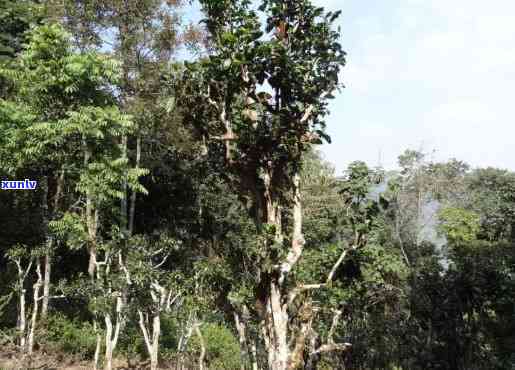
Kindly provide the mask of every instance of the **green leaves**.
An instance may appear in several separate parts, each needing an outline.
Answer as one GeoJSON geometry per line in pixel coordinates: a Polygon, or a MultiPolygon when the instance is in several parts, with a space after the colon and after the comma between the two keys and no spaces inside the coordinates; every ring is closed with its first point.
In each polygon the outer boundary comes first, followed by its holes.
{"type": "Polygon", "coordinates": [[[73,250],[81,250],[87,242],[88,236],[85,224],[80,216],[74,213],[67,212],[59,219],[50,222],[49,225],[50,229],[56,236],[60,240],[66,243],[67,246],[73,250]]]}
{"type": "Polygon", "coordinates": [[[26,48],[11,69],[5,73],[11,80],[19,94],[19,98],[29,103],[38,114],[45,120],[63,118],[67,111],[75,109],[83,105],[106,105],[114,101],[108,92],[119,76],[119,65],[112,60],[93,52],[81,54],[75,53],[71,46],[71,37],[59,24],[47,24],[33,29],[29,36],[29,41],[26,48]]]}
{"type": "Polygon", "coordinates": [[[454,244],[458,244],[470,242],[477,239],[477,236],[480,230],[480,219],[479,215],[472,211],[468,211],[463,209],[448,207],[450,208],[445,208],[439,211],[438,218],[440,222],[439,227],[440,232],[447,237],[450,242],[454,244]]]}

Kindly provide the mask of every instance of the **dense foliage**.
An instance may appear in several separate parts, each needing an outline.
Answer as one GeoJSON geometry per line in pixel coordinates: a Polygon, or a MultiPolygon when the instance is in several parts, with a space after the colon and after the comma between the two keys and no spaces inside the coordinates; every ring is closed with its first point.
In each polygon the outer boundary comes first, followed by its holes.
{"type": "Polygon", "coordinates": [[[257,7],[249,0],[199,1],[204,20],[200,26],[187,24],[181,16],[190,2],[177,0],[45,1],[0,1],[0,180],[37,180],[35,190],[0,190],[0,363],[30,368],[57,356],[108,370],[127,364],[135,368],[214,369],[411,369],[515,370],[515,173],[497,168],[472,169],[462,161],[432,162],[421,151],[407,150],[399,156],[399,170],[387,172],[356,160],[339,177],[316,149],[320,143],[331,141],[324,129],[330,99],[341,86],[339,75],[347,57],[339,42],[341,34],[333,25],[339,15],[315,6],[308,0],[262,0],[257,7]]]}

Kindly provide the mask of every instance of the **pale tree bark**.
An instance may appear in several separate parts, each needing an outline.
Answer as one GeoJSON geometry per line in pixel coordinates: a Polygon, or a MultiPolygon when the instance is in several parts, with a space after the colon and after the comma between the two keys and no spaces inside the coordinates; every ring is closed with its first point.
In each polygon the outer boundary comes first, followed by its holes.
{"type": "MultiPolygon", "coordinates": [[[[92,313],[94,314],[93,327],[96,338],[96,343],[94,357],[94,370],[98,370],[98,366],[99,362],[102,338],[99,326],[98,318],[96,310],[92,313]]],[[[95,278],[95,274],[98,281],[100,278],[99,265],[103,264],[97,261],[96,253],[93,255],[90,254],[90,258],[89,262],[90,264],[88,272],[89,272],[92,282],[95,278]],[[95,265],[92,267],[91,265],[95,265]]],[[[96,302],[96,298],[94,296],[92,301],[96,302]]],[[[107,263],[107,255],[106,259],[105,263],[107,263]]]]}
{"type": "MultiPolygon", "coordinates": [[[[50,293],[51,274],[52,260],[52,249],[55,241],[52,235],[47,238],[47,250],[45,251],[44,262],[44,273],[43,292],[43,296],[41,310],[41,318],[44,319],[47,317],[49,303],[50,293]]],[[[61,169],[60,174],[58,178],[57,183],[56,193],[54,197],[52,211],[49,218],[53,219],[58,210],[59,205],[59,201],[61,197],[63,191],[64,181],[64,169],[61,169]]],[[[48,234],[48,228],[47,231],[48,234]]]]}
{"type": "MultiPolygon", "coordinates": [[[[113,262],[113,255],[107,250],[104,261],[96,261],[95,264],[96,281],[100,281],[104,280],[108,282],[108,286],[104,288],[104,296],[115,299],[114,318],[110,309],[103,312],[94,312],[95,317],[94,322],[94,328],[97,340],[94,358],[94,368],[97,369],[102,339],[101,332],[99,328],[99,316],[102,314],[105,328],[104,337],[105,348],[104,357],[105,362],[104,367],[105,370],[112,370],[113,362],[113,355],[118,343],[119,335],[125,324],[126,317],[124,312],[125,304],[122,293],[116,290],[113,290],[110,284],[110,274],[113,262]]],[[[95,296],[92,300],[96,301],[95,296]]]]}
{"type": "Polygon", "coordinates": [[[105,360],[106,362],[104,368],[106,370],[112,370],[112,366],[113,354],[116,348],[118,341],[120,331],[123,324],[124,320],[122,316],[123,303],[122,299],[119,295],[116,299],[116,321],[114,325],[110,314],[108,313],[104,314],[104,319],[106,328],[105,339],[105,360]]]}
{"type": "Polygon", "coordinates": [[[199,370],[207,370],[205,363],[206,348],[204,339],[200,329],[200,323],[196,323],[194,327],[195,332],[199,339],[200,347],[201,347],[198,362],[199,360],[199,370]]]}
{"type": "MultiPolygon", "coordinates": [[[[302,232],[302,209],[301,204],[300,181],[299,174],[293,176],[293,182],[294,192],[292,210],[293,226],[291,247],[284,261],[280,262],[278,277],[271,277],[270,282],[266,307],[266,313],[264,330],[268,352],[268,365],[270,369],[277,370],[288,370],[292,351],[288,342],[290,320],[289,313],[290,303],[287,299],[287,295],[283,294],[283,287],[289,274],[297,263],[302,254],[305,241],[302,232]]],[[[265,186],[265,201],[267,209],[267,223],[276,226],[276,234],[274,242],[281,245],[283,241],[280,208],[274,200],[271,188],[271,177],[265,176],[264,180],[265,186]]]]}
{"type": "MultiPolygon", "coordinates": [[[[50,292],[51,270],[52,263],[51,261],[52,257],[51,252],[46,252],[44,258],[44,272],[43,293],[43,297],[41,311],[41,318],[43,319],[47,318],[49,301],[50,292]]],[[[48,248],[52,248],[53,244],[53,239],[50,240],[48,248]]]]}
{"type": "Polygon", "coordinates": [[[88,195],[86,203],[86,211],[87,225],[89,240],[89,261],[88,272],[91,278],[94,279],[96,267],[97,267],[97,236],[98,228],[99,214],[98,209],[93,208],[93,203],[90,197],[88,195]]]}
{"type": "Polygon", "coordinates": [[[98,370],[98,365],[100,356],[101,344],[101,340],[102,340],[99,329],[98,330],[98,325],[96,320],[94,320],[93,327],[96,337],[96,343],[94,355],[94,370],[98,370]]]}
{"type": "Polygon", "coordinates": [[[236,329],[238,333],[241,360],[242,362],[241,366],[241,370],[245,370],[246,366],[245,365],[250,359],[248,346],[246,336],[246,324],[240,317],[239,313],[234,310],[233,315],[236,329]]]}
{"type": "Polygon", "coordinates": [[[292,339],[293,346],[289,360],[288,369],[294,369],[303,368],[304,362],[304,353],[306,341],[310,332],[311,332],[313,318],[314,314],[311,306],[312,304],[310,300],[306,299],[303,304],[300,310],[298,317],[299,323],[300,321],[299,327],[292,339]]]}
{"type": "MultiPolygon", "coordinates": [[[[88,188],[86,194],[86,206],[85,215],[88,237],[88,248],[89,254],[88,273],[93,281],[94,280],[97,263],[97,235],[99,216],[98,209],[96,209],[91,192],[88,188]]],[[[85,139],[83,137],[84,163],[84,168],[87,168],[92,155],[91,150],[88,146],[85,139]]]]}
{"type": "Polygon", "coordinates": [[[140,328],[143,333],[146,346],[150,359],[151,363],[150,370],[156,370],[158,367],[158,361],[160,329],[160,316],[155,314],[152,318],[152,327],[151,331],[149,330],[148,315],[146,318],[141,310],[138,310],[140,328]]]}
{"type": "Polygon", "coordinates": [[[270,296],[271,316],[273,328],[273,335],[272,339],[274,354],[272,369],[277,370],[286,370],[290,354],[290,349],[288,345],[288,330],[289,316],[287,310],[288,307],[282,305],[282,295],[280,290],[280,286],[276,282],[272,281],[270,287],[270,296]]]}
{"type": "Polygon", "coordinates": [[[196,322],[193,319],[193,314],[194,313],[190,312],[187,320],[185,328],[182,329],[182,332],[178,342],[177,348],[177,352],[179,353],[178,363],[177,368],[182,370],[184,368],[183,364],[184,360],[183,356],[187,343],[189,339],[193,333],[196,322]]]}
{"type": "MultiPolygon", "coordinates": [[[[51,252],[53,241],[49,231],[49,222],[51,217],[49,213],[48,200],[48,194],[49,190],[48,185],[48,177],[44,175],[41,182],[41,186],[43,193],[41,208],[42,208],[42,220],[44,231],[46,243],[46,248],[44,258],[44,273],[45,275],[44,280],[42,310],[42,318],[46,317],[47,312],[48,308],[48,296],[50,291],[51,257],[51,252]]],[[[39,261],[38,264],[39,267],[39,261]]]]}
{"type": "Polygon", "coordinates": [[[31,318],[30,327],[28,334],[27,347],[27,351],[29,355],[32,355],[34,346],[34,341],[35,333],[37,325],[37,320],[39,307],[40,295],[40,290],[43,284],[43,280],[42,276],[40,263],[37,263],[36,268],[37,279],[33,287],[33,305],[31,318]]]}
{"type": "MultiPolygon", "coordinates": [[[[300,368],[304,366],[304,355],[306,343],[312,332],[312,324],[317,310],[311,304],[310,300],[306,299],[297,313],[296,318],[298,325],[291,327],[290,323],[289,310],[292,303],[304,292],[323,288],[331,284],[336,272],[350,252],[357,249],[360,245],[358,235],[352,246],[343,247],[341,254],[327,275],[325,281],[315,284],[300,285],[294,288],[285,289],[284,285],[288,276],[302,255],[304,243],[302,232],[302,215],[301,200],[298,176],[294,176],[294,195],[292,209],[293,226],[292,235],[292,245],[287,256],[280,266],[280,274],[278,279],[271,279],[264,329],[265,341],[269,356],[268,361],[270,370],[291,370],[300,368]]],[[[332,351],[347,351],[350,347],[351,343],[334,343],[333,336],[339,321],[342,312],[336,311],[327,342],[314,350],[314,355],[332,351]]],[[[268,223],[280,223],[280,219],[269,218],[268,223]]],[[[276,213],[271,215],[277,217],[276,213]]]]}
{"type": "Polygon", "coordinates": [[[173,297],[171,292],[156,282],[153,282],[151,286],[151,297],[154,304],[151,317],[152,320],[149,319],[149,314],[144,312],[140,309],[138,309],[139,321],[139,325],[144,337],[146,348],[151,361],[151,370],[155,370],[158,368],[159,352],[159,341],[161,333],[161,315],[163,311],[169,312],[173,303],[181,295],[178,294],[173,297]]]}
{"type": "Polygon", "coordinates": [[[14,260],[17,267],[17,279],[19,299],[18,306],[17,328],[19,335],[19,345],[23,352],[26,348],[26,329],[27,325],[26,320],[26,290],[24,286],[27,277],[32,267],[33,261],[31,260],[26,268],[23,268],[22,263],[20,258],[14,260]]]}

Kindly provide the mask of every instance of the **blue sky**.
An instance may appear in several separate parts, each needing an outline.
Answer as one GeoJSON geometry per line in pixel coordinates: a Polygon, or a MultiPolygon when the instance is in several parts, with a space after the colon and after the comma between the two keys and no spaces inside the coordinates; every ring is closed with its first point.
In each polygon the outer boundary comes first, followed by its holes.
{"type": "Polygon", "coordinates": [[[334,143],[322,147],[326,159],[333,163],[339,174],[352,160],[364,160],[372,165],[377,165],[380,157],[382,165],[389,169],[396,167],[396,158],[406,148],[421,149],[427,152],[435,151],[434,160],[443,160],[453,157],[463,160],[475,167],[494,166],[515,170],[514,88],[515,84],[515,0],[389,0],[315,0],[317,4],[330,9],[341,9],[343,13],[340,22],[343,32],[342,43],[348,54],[348,64],[341,75],[347,88],[331,103],[331,115],[328,120],[328,129],[334,143]]]}
{"type": "Polygon", "coordinates": [[[321,147],[325,158],[335,166],[338,175],[353,160],[363,160],[374,166],[380,162],[387,169],[395,168],[398,154],[408,148],[434,152],[434,160],[445,160],[452,157],[466,161],[474,167],[494,166],[515,170],[514,88],[515,84],[515,1],[511,0],[351,0],[312,0],[329,10],[343,10],[339,23],[343,34],[341,42],[348,54],[348,63],[341,75],[346,87],[331,104],[331,114],[327,121],[332,144],[321,147]]]}

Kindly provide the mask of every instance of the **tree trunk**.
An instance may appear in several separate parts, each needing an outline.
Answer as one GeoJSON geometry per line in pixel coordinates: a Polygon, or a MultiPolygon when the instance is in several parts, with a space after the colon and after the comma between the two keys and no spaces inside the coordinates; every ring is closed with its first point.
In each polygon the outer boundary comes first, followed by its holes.
{"type": "Polygon", "coordinates": [[[238,333],[240,349],[240,354],[242,363],[241,368],[241,370],[245,370],[245,365],[248,361],[247,360],[249,356],[248,355],[248,351],[246,341],[246,327],[244,322],[240,319],[239,315],[235,310],[233,313],[236,329],[238,333]]]}
{"type": "MultiPolygon", "coordinates": [[[[26,290],[23,286],[24,282],[24,278],[20,278],[19,283],[21,287],[20,291],[19,302],[18,326],[18,330],[20,337],[20,346],[23,352],[25,350],[26,338],[25,333],[26,335],[26,302],[25,298],[26,290]]],[[[23,276],[23,273],[20,274],[23,276]]]]}
{"type": "Polygon", "coordinates": [[[93,326],[94,324],[94,330],[96,334],[96,343],[94,357],[94,370],[98,370],[98,366],[100,354],[101,346],[101,336],[99,331],[98,330],[98,324],[96,320],[95,320],[93,326]]]}
{"type": "Polygon", "coordinates": [[[160,326],[160,318],[159,314],[158,314],[154,316],[153,321],[152,346],[150,355],[151,363],[151,370],[157,370],[158,366],[158,354],[159,348],[160,326]]]}
{"type": "MultiPolygon", "coordinates": [[[[47,317],[49,302],[50,293],[51,273],[52,251],[54,240],[53,236],[49,235],[47,237],[47,249],[45,253],[44,260],[44,271],[43,292],[43,296],[41,310],[41,318],[44,319],[47,317]]],[[[59,202],[61,195],[63,191],[64,181],[64,169],[61,169],[61,171],[57,181],[57,187],[53,202],[53,207],[51,211],[50,216],[48,220],[52,220],[55,216],[57,212],[59,206],[59,202]]],[[[49,234],[48,226],[48,222],[45,227],[46,227],[46,233],[49,234]]]]}
{"type": "MultiPolygon", "coordinates": [[[[45,274],[43,292],[42,313],[42,317],[46,317],[48,306],[48,299],[50,287],[50,275],[51,271],[50,264],[51,264],[50,260],[52,244],[52,239],[49,232],[49,224],[50,218],[48,206],[48,177],[44,175],[41,182],[41,186],[43,193],[41,204],[42,214],[42,223],[43,225],[46,243],[46,248],[44,258],[44,267],[45,265],[44,274],[45,274]]],[[[38,267],[39,269],[39,261],[37,261],[38,267]]]]}
{"type": "MultiPolygon", "coordinates": [[[[95,277],[96,266],[97,258],[97,236],[98,220],[99,216],[98,211],[95,206],[93,202],[90,189],[86,190],[86,214],[85,214],[88,236],[88,246],[89,254],[88,273],[93,281],[95,277]]],[[[87,144],[86,140],[83,137],[84,163],[84,168],[87,168],[92,154],[90,149],[87,144]]]]}
{"type": "Polygon", "coordinates": [[[113,328],[112,316],[108,313],[104,314],[104,318],[106,327],[105,340],[106,347],[105,352],[105,361],[106,361],[104,369],[107,370],[112,370],[112,365],[113,353],[116,348],[119,335],[123,322],[122,314],[121,314],[123,307],[123,302],[121,297],[117,297],[116,302],[116,322],[113,328]]]}
{"type": "MultiPolygon", "coordinates": [[[[273,274],[267,278],[270,278],[268,285],[263,288],[267,290],[266,295],[266,311],[264,319],[265,323],[263,332],[268,354],[268,365],[270,370],[286,370],[289,354],[289,350],[287,338],[288,328],[288,316],[287,307],[282,305],[283,299],[281,289],[281,283],[284,279],[282,275],[273,274]]],[[[266,209],[266,223],[275,227],[275,233],[272,243],[279,246],[283,244],[282,225],[280,207],[273,192],[272,185],[272,175],[273,171],[270,168],[265,174],[263,180],[264,180],[265,190],[263,196],[266,209]]],[[[270,249],[270,242],[268,239],[265,248],[270,249]]]]}
{"type": "MultiPolygon", "coordinates": [[[[123,196],[121,200],[121,231],[125,238],[128,234],[128,218],[127,195],[127,173],[125,173],[123,178],[122,189],[123,196]]],[[[122,140],[122,158],[127,160],[127,151],[128,145],[127,141],[128,141],[127,135],[123,135],[122,140]]]]}
{"type": "MultiPolygon", "coordinates": [[[[41,311],[41,318],[44,319],[47,317],[49,300],[50,292],[51,266],[51,251],[46,251],[44,258],[44,272],[43,291],[43,295],[41,311]]],[[[53,239],[51,239],[48,248],[52,248],[52,244],[53,239]]]]}
{"type": "Polygon", "coordinates": [[[251,354],[252,370],[258,370],[257,353],[257,349],[255,341],[252,341],[251,347],[250,350],[251,354]]]}
{"type": "Polygon", "coordinates": [[[272,281],[270,285],[270,301],[271,315],[269,318],[272,320],[271,325],[273,331],[270,333],[273,353],[272,362],[269,367],[273,370],[286,370],[290,353],[287,339],[288,329],[288,317],[287,308],[282,305],[282,297],[278,282],[272,281]]]}
{"type": "Polygon", "coordinates": [[[159,341],[161,328],[160,327],[160,314],[156,313],[153,317],[152,324],[152,339],[150,336],[149,329],[147,325],[148,320],[145,320],[145,316],[141,310],[138,310],[139,318],[139,324],[143,334],[148,354],[150,358],[151,364],[151,370],[158,370],[159,346],[159,341]]]}
{"type": "Polygon", "coordinates": [[[112,370],[112,366],[113,348],[112,344],[113,326],[110,314],[106,314],[105,317],[106,332],[105,335],[105,362],[104,369],[107,370],[112,370]]]}
{"type": "Polygon", "coordinates": [[[94,279],[96,269],[97,257],[97,233],[99,214],[97,209],[93,209],[92,199],[88,196],[86,201],[87,225],[88,232],[89,238],[89,255],[88,272],[91,278],[94,279]]]}
{"type": "Polygon", "coordinates": [[[40,293],[40,289],[43,283],[43,277],[42,279],[41,269],[39,261],[38,261],[36,266],[37,280],[33,287],[33,307],[31,319],[30,328],[28,335],[28,340],[27,351],[30,356],[33,352],[34,343],[34,339],[37,323],[37,319],[39,307],[40,293]]]}
{"type": "MultiPolygon", "coordinates": [[[[266,310],[264,332],[268,355],[268,365],[270,370],[288,370],[290,359],[292,353],[288,342],[289,326],[289,311],[288,293],[284,291],[286,279],[300,258],[303,250],[304,240],[302,233],[302,215],[300,185],[300,178],[297,173],[293,178],[293,188],[294,192],[292,208],[292,243],[287,255],[280,263],[279,272],[271,275],[267,295],[266,310]]],[[[274,244],[283,245],[284,237],[282,232],[281,209],[271,189],[272,179],[270,170],[264,177],[265,192],[263,197],[265,201],[267,216],[266,223],[275,226],[274,244]]]]}
{"type": "MultiPolygon", "coordinates": [[[[128,232],[130,237],[133,233],[134,222],[135,214],[135,207],[137,194],[134,190],[131,194],[130,206],[129,217],[129,227],[128,232]]],[[[140,167],[141,155],[141,138],[142,137],[138,136],[136,142],[136,161],[135,168],[139,168],[140,167]]]]}
{"type": "Polygon", "coordinates": [[[206,370],[205,363],[204,365],[206,350],[204,339],[200,330],[200,324],[196,323],[198,324],[195,324],[195,332],[199,339],[201,350],[199,356],[199,370],[206,370]]]}

